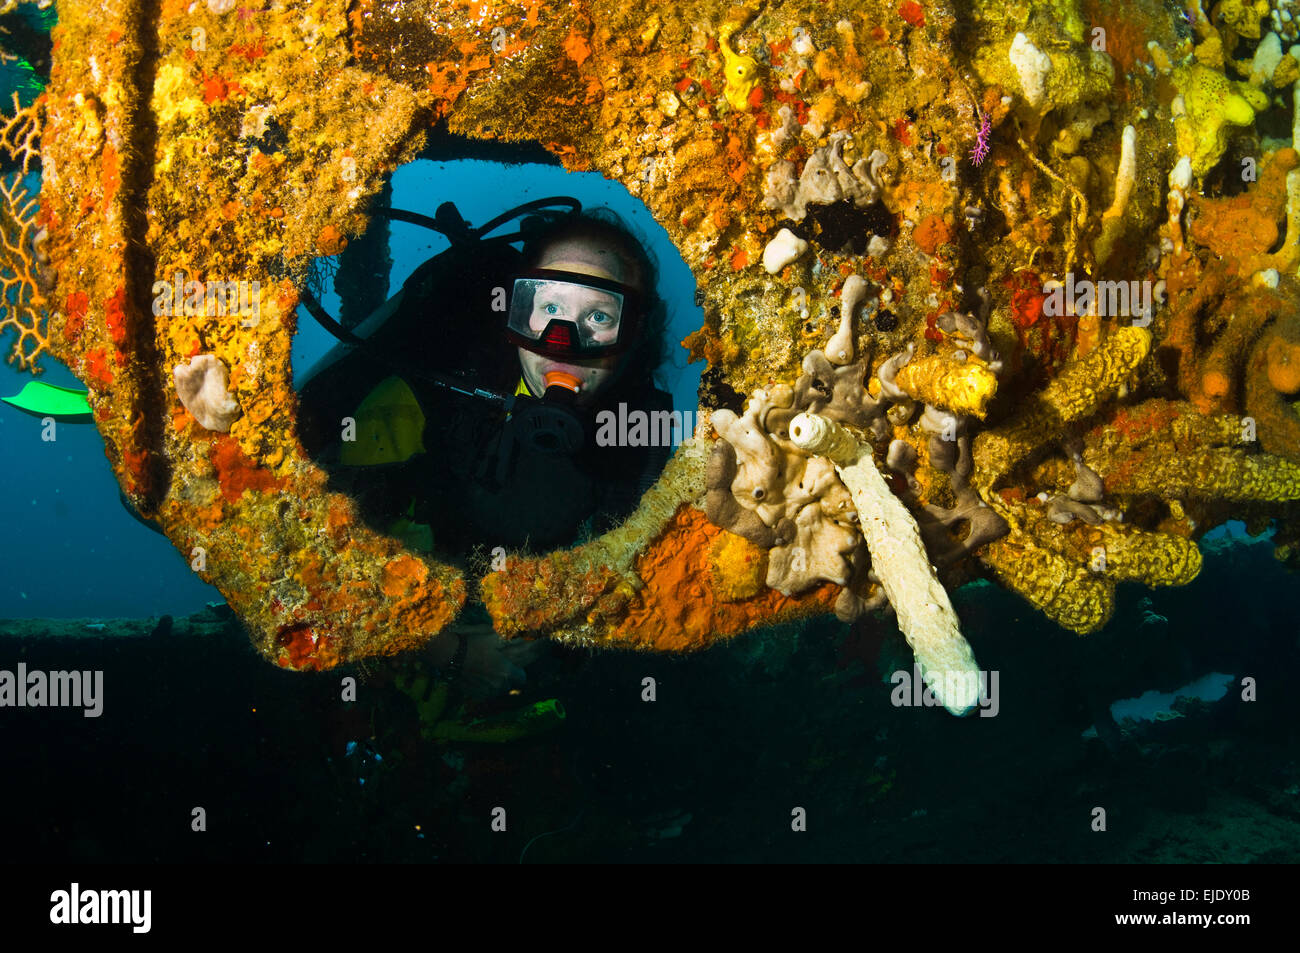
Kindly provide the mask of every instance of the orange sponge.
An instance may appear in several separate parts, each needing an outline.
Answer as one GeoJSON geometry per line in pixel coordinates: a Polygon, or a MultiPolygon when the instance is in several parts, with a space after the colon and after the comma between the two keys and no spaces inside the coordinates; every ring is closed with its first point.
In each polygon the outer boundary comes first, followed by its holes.
{"type": "Polygon", "coordinates": [[[1300,340],[1289,339],[1281,333],[1280,328],[1268,337],[1266,344],[1266,355],[1268,379],[1273,388],[1283,394],[1291,395],[1300,391],[1300,340]]]}

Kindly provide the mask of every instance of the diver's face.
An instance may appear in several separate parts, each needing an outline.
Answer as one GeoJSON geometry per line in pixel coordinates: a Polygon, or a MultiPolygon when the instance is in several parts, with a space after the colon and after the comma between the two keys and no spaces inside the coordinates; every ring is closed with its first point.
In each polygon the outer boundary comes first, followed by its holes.
{"type": "MultiPolygon", "coordinates": [[[[529,325],[539,332],[553,319],[580,321],[595,340],[615,340],[617,335],[618,300],[607,292],[560,283],[539,285],[529,325]]],[[[614,376],[621,356],[616,355],[594,358],[551,358],[520,347],[518,353],[525,380],[533,394],[542,395],[546,390],[545,377],[554,370],[572,375],[581,381],[577,397],[578,402],[590,402],[614,376]]],[[[630,275],[615,251],[591,240],[564,240],[549,246],[538,261],[537,267],[581,273],[637,286],[637,275],[630,275]]]]}

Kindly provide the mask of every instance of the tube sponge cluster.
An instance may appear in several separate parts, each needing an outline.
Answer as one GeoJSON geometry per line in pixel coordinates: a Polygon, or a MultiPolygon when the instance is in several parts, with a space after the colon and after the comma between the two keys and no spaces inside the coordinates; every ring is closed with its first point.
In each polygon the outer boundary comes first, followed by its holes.
{"type": "Polygon", "coordinates": [[[858,515],[858,522],[883,590],[897,613],[899,627],[913,649],[924,680],[947,709],[958,716],[967,713],[978,703],[979,671],[972,651],[960,631],[957,617],[946,590],[936,577],[915,519],[890,488],[874,464],[871,447],[857,440],[843,427],[817,414],[800,413],[790,424],[790,441],[806,452],[830,458],[851,496],[858,515]]]}

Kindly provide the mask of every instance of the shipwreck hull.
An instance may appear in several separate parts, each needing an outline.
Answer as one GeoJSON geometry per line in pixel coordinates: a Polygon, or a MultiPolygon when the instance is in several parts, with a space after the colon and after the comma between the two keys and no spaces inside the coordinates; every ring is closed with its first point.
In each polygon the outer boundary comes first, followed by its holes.
{"type": "MultiPolygon", "coordinates": [[[[636,4],[352,3],[61,3],[50,86],[29,114],[40,130],[42,260],[12,261],[35,275],[26,304],[41,345],[79,374],[124,493],[228,599],[267,660],[305,670],[416,648],[454,622],[471,590],[460,568],[424,558],[366,527],[299,444],[289,350],[308,265],[365,231],[365,206],[437,130],[505,142],[536,141],[571,169],[598,170],[644,200],[698,279],[706,322],[686,343],[707,363],[699,428],[622,528],[573,550],[533,557],[512,554],[476,587],[501,634],[662,651],[691,650],[769,623],[834,609],[847,619],[881,602],[849,511],[798,514],[833,497],[832,483],[800,503],[790,490],[810,466],[784,442],[785,411],[836,407],[874,443],[878,464],[927,530],[931,560],[950,583],[988,572],[1067,627],[1085,633],[1106,623],[1117,583],[1183,584],[1200,569],[1194,537],[1227,517],[1296,519],[1300,424],[1269,376],[1293,341],[1297,293],[1294,255],[1220,247],[1222,229],[1198,235],[1167,209],[1168,177],[1179,159],[1155,77],[1135,62],[1147,39],[1175,50],[1175,26],[1145,2],[1105,25],[1118,44],[1099,62],[1083,36],[1089,4],[1032,29],[1026,42],[1054,50],[1037,89],[1026,76],[1017,23],[982,4],[781,3],[754,12],[719,3],[650,12],[636,4]],[[752,435],[756,454],[786,454],[781,518],[739,495],[751,454],[730,470],[709,460],[721,440],[711,415],[741,427],[734,394],[776,393],[752,435]],[[1168,301],[1152,315],[1049,315],[1043,286],[1065,273],[1164,282],[1168,301]],[[172,369],[205,354],[220,361],[238,411],[226,432],[203,427],[178,396],[172,369]],[[256,313],[186,313],[188,283],[257,283],[256,313]],[[845,334],[858,379],[832,395],[815,370],[849,366],[829,351],[845,334]],[[838,533],[812,568],[787,567],[792,531],[811,547],[838,533]],[[1144,162],[1125,171],[1123,128],[1137,122],[1144,162]],[[1254,331],[1225,329],[1224,311],[1245,313],[1254,331]],[[1141,253],[1163,239],[1173,248],[1152,265],[1141,253]],[[1077,116],[1104,106],[1107,117],[1080,128],[1077,116]],[[1078,464],[1101,488],[1069,494],[1084,478],[1078,464]],[[1051,145],[1069,131],[1073,152],[1051,145]]],[[[1202,215],[1253,214],[1295,245],[1288,178],[1296,153],[1281,148],[1245,212],[1183,190],[1202,215]]]]}

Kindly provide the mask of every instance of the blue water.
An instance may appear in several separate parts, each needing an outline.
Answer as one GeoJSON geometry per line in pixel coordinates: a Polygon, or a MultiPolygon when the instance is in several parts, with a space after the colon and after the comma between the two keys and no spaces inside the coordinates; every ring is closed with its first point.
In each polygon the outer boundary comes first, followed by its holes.
{"type": "MultiPolygon", "coordinates": [[[[586,209],[604,205],[616,212],[643,238],[660,266],[659,292],[669,306],[669,358],[659,372],[665,389],[673,394],[676,407],[694,410],[703,361],[689,366],[679,340],[702,326],[702,311],[694,304],[695,280],[668,237],[643,204],[622,186],[595,173],[570,173],[556,166],[533,164],[509,166],[478,160],[440,162],[418,161],[399,168],[393,176],[393,207],[432,214],[441,202],[451,200],[470,225],[479,225],[507,209],[532,200],[557,195],[576,197],[586,209]]],[[[390,243],[393,261],[388,290],[393,295],[417,266],[449,245],[439,233],[403,222],[392,222],[390,243]]],[[[302,374],[335,340],[300,308],[299,329],[293,350],[294,374],[302,374]]],[[[331,293],[322,296],[322,303],[331,314],[338,315],[340,300],[331,293]]],[[[513,222],[502,227],[513,231],[513,222]]]]}
{"type": "Polygon", "coordinates": [[[1224,696],[1235,681],[1234,675],[1211,672],[1172,692],[1148,691],[1135,698],[1122,699],[1111,704],[1111,712],[1116,721],[1122,721],[1125,717],[1140,720],[1152,720],[1157,713],[1172,710],[1174,703],[1178,697],[1195,698],[1205,702],[1216,702],[1224,696]]]}
{"type": "MultiPolygon", "coordinates": [[[[56,424],[53,441],[43,441],[40,421],[0,403],[0,519],[6,542],[0,549],[0,617],[110,617],[189,613],[221,595],[198,579],[168,541],[137,523],[119,503],[117,484],[104,453],[104,444],[96,429],[88,425],[56,424]]],[[[83,386],[63,365],[44,357],[42,381],[58,386],[83,386]]],[[[0,369],[0,392],[9,397],[31,377],[7,365],[0,369]]]]}
{"type": "MultiPolygon", "coordinates": [[[[0,404],[0,526],[4,527],[5,545],[0,546],[0,617],[126,617],[189,613],[222,596],[191,573],[187,561],[161,536],[140,525],[120,506],[116,481],[105,458],[102,440],[93,426],[58,424],[52,441],[43,441],[40,421],[0,404]]],[[[475,160],[440,162],[419,161],[401,168],[394,174],[393,206],[432,215],[439,203],[452,199],[466,220],[476,225],[519,203],[551,195],[572,195],[587,208],[604,204],[620,214],[648,243],[660,266],[660,293],[669,304],[670,358],[661,369],[662,384],[673,394],[676,407],[694,409],[702,362],[687,367],[685,350],[676,342],[699,327],[703,316],[693,302],[695,281],[664,232],[641,203],[621,186],[593,173],[571,173],[549,165],[506,166],[475,160]]],[[[391,234],[393,265],[388,291],[393,294],[419,264],[448,244],[438,233],[395,221],[391,234]]],[[[335,341],[300,308],[300,327],[291,352],[296,377],[329,349],[335,341]]],[[[80,382],[61,364],[44,356],[42,381],[81,388],[80,382]]],[[[31,376],[8,365],[0,365],[0,395],[16,394],[31,376]]],[[[330,292],[321,301],[332,314],[339,313],[339,299],[330,292]]],[[[6,355],[13,341],[8,335],[1,344],[6,355]]]]}

